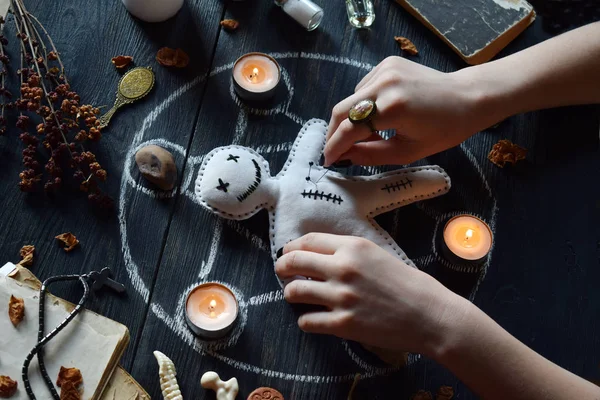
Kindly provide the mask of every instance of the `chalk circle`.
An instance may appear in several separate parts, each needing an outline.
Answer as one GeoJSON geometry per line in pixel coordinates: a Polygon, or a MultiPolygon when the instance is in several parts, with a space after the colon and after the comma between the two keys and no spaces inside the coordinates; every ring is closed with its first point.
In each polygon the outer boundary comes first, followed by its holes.
{"type": "MultiPolygon", "coordinates": [[[[351,382],[354,378],[354,373],[336,376],[302,375],[273,370],[244,362],[220,354],[218,350],[235,345],[242,333],[247,321],[249,302],[244,300],[241,291],[226,283],[223,283],[233,290],[239,301],[239,320],[230,335],[217,341],[190,340],[191,334],[186,324],[184,314],[185,301],[188,291],[199,283],[190,284],[181,294],[175,311],[172,316],[165,312],[160,304],[150,303],[151,312],[178,336],[195,350],[202,354],[211,356],[235,368],[245,371],[290,381],[324,384],[351,382]]],[[[203,82],[205,77],[199,77],[176,90],[164,100],[144,119],[142,127],[135,134],[124,162],[124,171],[121,181],[119,203],[119,219],[122,249],[125,266],[134,288],[148,304],[150,299],[150,290],[139,274],[139,268],[132,257],[127,237],[127,191],[129,187],[155,198],[170,198],[176,193],[177,187],[171,191],[162,193],[139,184],[133,179],[131,172],[133,156],[138,149],[149,144],[155,144],[164,147],[185,157],[186,153],[183,146],[160,139],[154,139],[142,142],[143,136],[162,112],[172,103],[193,87],[203,82]]],[[[250,114],[267,115],[283,114],[295,122],[300,123],[289,116],[288,108],[294,95],[287,70],[282,68],[282,79],[288,91],[287,99],[275,107],[262,109],[245,107],[237,98],[231,85],[230,91],[236,104],[250,114]]],[[[365,378],[388,375],[397,368],[383,368],[372,365],[362,360],[343,340],[343,345],[349,357],[361,369],[357,371],[365,378]]],[[[368,72],[374,67],[369,64],[347,58],[311,53],[301,53],[299,58],[309,60],[332,62],[362,69],[368,72]]],[[[496,203],[486,178],[478,162],[470,151],[462,144],[460,148],[474,168],[493,201],[490,217],[492,228],[496,217],[496,203]]],[[[182,194],[187,188],[193,177],[192,167],[186,166],[186,174],[182,179],[182,194]]],[[[214,69],[208,75],[212,76],[233,69],[233,62],[214,69]]],[[[289,59],[298,58],[298,53],[270,53],[276,59],[289,59]]],[[[189,156],[188,160],[192,166],[201,163],[203,156],[189,156]]],[[[438,212],[425,212],[439,223],[443,216],[438,212]]],[[[418,355],[409,358],[409,364],[420,359],[418,355]]],[[[483,280],[489,262],[489,258],[483,273],[478,284],[483,280]]],[[[433,247],[434,258],[439,258],[433,247]]],[[[476,287],[472,295],[473,298],[478,287],[476,287]]]]}

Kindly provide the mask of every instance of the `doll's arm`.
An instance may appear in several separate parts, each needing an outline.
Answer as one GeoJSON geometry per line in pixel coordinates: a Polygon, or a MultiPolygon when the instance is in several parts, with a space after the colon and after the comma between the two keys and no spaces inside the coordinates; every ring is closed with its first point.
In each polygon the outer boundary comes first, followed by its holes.
{"type": "Polygon", "coordinates": [[[315,165],[318,164],[325,144],[325,140],[328,126],[325,121],[318,119],[312,119],[304,124],[290,150],[290,153],[284,167],[280,173],[284,173],[288,169],[292,163],[308,167],[309,162],[313,162],[315,165]]]}
{"type": "Polygon", "coordinates": [[[352,191],[359,191],[361,200],[359,205],[366,214],[377,215],[410,203],[442,195],[449,191],[451,184],[449,176],[439,166],[423,166],[403,169],[373,176],[352,178],[352,191]]]}

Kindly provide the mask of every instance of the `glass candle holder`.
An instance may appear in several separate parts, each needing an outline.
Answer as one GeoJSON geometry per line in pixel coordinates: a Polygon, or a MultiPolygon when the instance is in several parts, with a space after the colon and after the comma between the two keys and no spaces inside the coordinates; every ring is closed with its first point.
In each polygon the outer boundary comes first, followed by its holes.
{"type": "Polygon", "coordinates": [[[370,27],[373,23],[375,19],[375,14],[373,2],[372,0],[346,0],[346,7],[349,21],[351,25],[357,28],[366,28],[370,27]]]}
{"type": "Polygon", "coordinates": [[[282,7],[283,11],[291,17],[308,31],[311,31],[317,28],[320,24],[324,15],[323,9],[311,1],[309,0],[275,0],[275,4],[282,7]]]}

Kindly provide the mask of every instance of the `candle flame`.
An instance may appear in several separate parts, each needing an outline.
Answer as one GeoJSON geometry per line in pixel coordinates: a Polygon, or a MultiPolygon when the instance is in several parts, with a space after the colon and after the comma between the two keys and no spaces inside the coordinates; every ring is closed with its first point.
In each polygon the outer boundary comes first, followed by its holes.
{"type": "Polygon", "coordinates": [[[210,301],[209,305],[209,309],[212,311],[216,308],[217,304],[217,303],[214,299],[210,301]]]}
{"type": "Polygon", "coordinates": [[[254,69],[253,67],[252,75],[251,73],[250,78],[251,82],[256,83],[257,83],[259,71],[259,69],[255,67],[254,69]]]}
{"type": "Polygon", "coordinates": [[[474,233],[472,229],[468,229],[465,234],[465,241],[467,241],[472,238],[473,234],[474,233]]]}

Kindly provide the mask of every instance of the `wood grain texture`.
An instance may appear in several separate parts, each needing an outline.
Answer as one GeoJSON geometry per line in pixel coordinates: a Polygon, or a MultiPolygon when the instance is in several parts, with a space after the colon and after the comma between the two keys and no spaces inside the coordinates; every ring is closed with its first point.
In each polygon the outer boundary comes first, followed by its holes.
{"type": "MultiPolygon", "coordinates": [[[[316,117],[328,120],[332,106],[350,94],[367,69],[388,56],[401,54],[392,36],[408,36],[421,52],[411,60],[445,72],[462,68],[465,63],[433,34],[394,2],[376,1],[377,20],[371,30],[352,30],[342,3],[316,1],[326,10],[322,26],[312,33],[305,32],[270,2],[187,1],[176,18],[161,24],[145,24],[130,17],[118,1],[65,0],[49,8],[40,0],[26,2],[52,33],[65,60],[73,85],[85,101],[110,105],[120,75],[110,65],[110,57],[119,54],[133,55],[137,65],[151,65],[157,74],[157,87],[144,101],[125,108],[115,117],[96,151],[109,173],[108,191],[116,198],[123,194],[126,252],[117,215],[106,218],[89,212],[85,199],[70,195],[53,201],[20,193],[16,187],[21,148],[15,129],[0,139],[0,254],[14,261],[22,244],[36,244],[38,257],[32,269],[42,279],[58,273],[90,270],[109,265],[129,288],[124,298],[101,293],[88,304],[91,309],[127,325],[133,337],[123,364],[154,398],[160,398],[157,366],[151,351],[159,350],[175,361],[183,397],[213,398],[199,387],[200,376],[207,370],[216,370],[223,378],[238,377],[242,398],[260,385],[277,388],[288,399],[346,399],[353,372],[367,371],[348,354],[347,349],[370,364],[383,366],[359,346],[334,338],[302,334],[295,323],[302,308],[293,308],[280,300],[260,305],[259,295],[279,291],[268,249],[268,223],[265,211],[240,224],[222,220],[193,202],[193,185],[202,156],[213,148],[233,142],[258,149],[270,163],[272,174],[279,170],[300,127],[298,121],[316,117]],[[247,304],[247,322],[236,343],[218,350],[188,335],[178,305],[189,287],[203,280],[221,280],[235,288],[247,304]],[[239,106],[230,95],[230,65],[239,55],[251,51],[273,52],[286,72],[293,95],[287,107],[289,89],[282,83],[270,108],[286,104],[287,115],[256,115],[239,106]],[[182,185],[175,198],[155,199],[128,183],[121,187],[122,174],[130,173],[136,184],[145,187],[134,166],[123,172],[132,142],[143,129],[139,142],[161,138],[185,151],[174,151],[182,185]],[[155,51],[162,46],[181,47],[191,56],[191,66],[183,71],[166,70],[154,62],[155,51]],[[66,230],[77,234],[82,248],[66,255],[51,239],[66,230]],[[234,32],[221,31],[218,23],[222,17],[240,20],[240,28],[234,32]],[[136,269],[143,285],[132,282],[129,270],[136,269]],[[204,278],[198,276],[208,261],[214,266],[204,278]],[[247,117],[246,129],[236,130],[241,117],[247,117]],[[339,383],[328,383],[329,376],[343,376],[339,383]],[[220,239],[211,252],[214,236],[221,231],[220,239]],[[147,294],[150,306],[135,288],[147,294]],[[292,375],[313,377],[294,380],[292,375]]],[[[453,179],[453,190],[445,197],[406,207],[377,218],[411,258],[427,264],[425,270],[462,295],[472,294],[479,275],[456,274],[430,258],[435,215],[451,212],[473,212],[488,219],[495,215],[496,241],[492,264],[474,299],[475,303],[521,340],[550,359],[587,378],[597,378],[599,293],[592,286],[598,281],[600,190],[588,178],[598,174],[598,107],[574,107],[511,117],[494,130],[487,130],[468,140],[462,148],[455,148],[420,162],[441,164],[453,179]],[[530,149],[527,163],[511,169],[498,169],[486,161],[487,151],[500,138],[507,138],[530,149]],[[498,213],[492,213],[493,200],[497,200],[498,213]],[[481,180],[484,175],[493,198],[481,180]]],[[[444,368],[429,360],[420,360],[403,370],[364,380],[357,386],[357,398],[406,399],[420,388],[435,391],[441,384],[454,386],[457,399],[477,398],[444,368]]],[[[505,56],[549,37],[537,22],[500,53],[505,56]]],[[[77,289],[59,287],[60,296],[76,300],[77,289]]],[[[356,167],[355,174],[374,171],[356,167]]]]}

